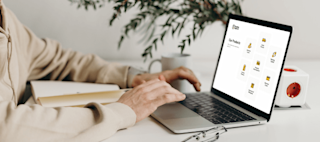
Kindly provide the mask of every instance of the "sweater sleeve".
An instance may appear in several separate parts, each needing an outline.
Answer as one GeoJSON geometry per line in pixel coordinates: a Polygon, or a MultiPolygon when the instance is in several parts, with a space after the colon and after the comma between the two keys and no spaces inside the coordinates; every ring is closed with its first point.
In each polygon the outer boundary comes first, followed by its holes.
{"type": "Polygon", "coordinates": [[[19,51],[23,52],[24,57],[28,62],[28,71],[29,75],[28,80],[33,80],[42,78],[47,77],[51,80],[70,80],[80,82],[87,82],[118,84],[121,88],[125,88],[128,86],[127,79],[128,71],[129,67],[120,65],[116,63],[108,62],[93,54],[89,54],[85,55],[79,52],[73,51],[69,49],[63,49],[61,45],[57,41],[50,39],[46,38],[42,39],[38,38],[33,32],[18,21],[12,12],[8,10],[9,14],[12,18],[14,25],[9,25],[9,29],[10,27],[14,27],[18,38],[19,44],[19,51]]]}
{"type": "Polygon", "coordinates": [[[47,108],[37,105],[28,106],[26,105],[15,106],[14,102],[0,101],[0,140],[3,142],[18,142],[28,140],[26,141],[39,142],[57,142],[55,141],[64,142],[89,142],[87,141],[97,142],[105,139],[114,134],[117,130],[134,125],[136,118],[135,114],[130,107],[121,103],[115,103],[104,106],[100,104],[94,103],[87,104],[85,108],[69,107],[47,108]]]}
{"type": "MultiPolygon", "coordinates": [[[[44,39],[42,40],[38,40],[39,43],[35,43],[35,45],[30,47],[27,54],[31,55],[29,70],[30,73],[29,80],[38,79],[42,78],[46,76],[53,80],[63,80],[65,79],[80,82],[110,83],[119,85],[122,89],[127,87],[127,82],[128,66],[124,66],[114,63],[107,62],[102,59],[96,55],[91,54],[85,55],[78,52],[61,48],[61,45],[57,41],[49,39],[44,39]]],[[[30,32],[30,31],[26,29],[26,32],[30,32]]]]}

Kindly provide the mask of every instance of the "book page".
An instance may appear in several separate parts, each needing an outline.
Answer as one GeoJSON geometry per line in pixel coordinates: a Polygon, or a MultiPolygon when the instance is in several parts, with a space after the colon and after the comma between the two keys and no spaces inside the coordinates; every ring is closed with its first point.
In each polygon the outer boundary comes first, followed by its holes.
{"type": "Polygon", "coordinates": [[[103,104],[111,103],[112,102],[116,102],[122,95],[125,91],[126,90],[117,90],[115,91],[107,91],[103,92],[87,93],[78,94],[68,95],[57,96],[43,97],[39,97],[38,100],[42,106],[47,107],[55,107],[74,106],[82,107],[85,105],[91,102],[95,102],[103,104]]]}
{"type": "Polygon", "coordinates": [[[51,81],[45,80],[47,81],[31,81],[30,84],[31,82],[32,93],[36,101],[38,97],[46,97],[62,95],[71,94],[87,93],[94,92],[99,92],[115,90],[119,90],[119,86],[117,85],[111,84],[107,84],[87,83],[82,82],[62,81],[51,81]]]}

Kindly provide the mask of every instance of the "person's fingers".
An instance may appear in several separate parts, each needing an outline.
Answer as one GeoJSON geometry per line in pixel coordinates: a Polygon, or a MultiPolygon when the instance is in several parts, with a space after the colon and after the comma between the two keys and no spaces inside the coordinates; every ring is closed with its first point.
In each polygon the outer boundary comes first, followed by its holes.
{"type": "Polygon", "coordinates": [[[165,79],[164,75],[161,74],[160,73],[158,78],[163,81],[166,81],[166,77],[165,79]]]}
{"type": "Polygon", "coordinates": [[[192,72],[193,71],[191,71],[187,69],[182,69],[178,70],[178,77],[182,79],[186,79],[192,84],[196,84],[194,83],[200,82],[198,80],[192,72]]]}
{"type": "Polygon", "coordinates": [[[145,93],[149,92],[148,93],[153,90],[157,88],[166,87],[172,87],[169,84],[164,81],[160,81],[159,79],[154,79],[156,80],[152,80],[145,83],[137,87],[138,88],[134,90],[141,92],[139,93],[145,93]]]}
{"type": "Polygon", "coordinates": [[[140,85],[146,82],[146,81],[141,79],[137,79],[136,81],[132,83],[132,87],[135,87],[140,85]]]}
{"type": "Polygon", "coordinates": [[[148,97],[155,98],[157,99],[155,101],[158,106],[162,105],[166,103],[174,102],[184,100],[186,95],[173,88],[169,86],[163,86],[158,88],[157,88],[151,91],[150,94],[151,96],[148,97]]]}
{"type": "Polygon", "coordinates": [[[165,94],[171,94],[184,95],[184,94],[175,89],[168,84],[166,83],[158,83],[161,84],[157,86],[157,87],[150,91],[150,94],[153,94],[157,96],[165,94]]]}
{"type": "Polygon", "coordinates": [[[185,100],[184,99],[187,97],[183,94],[180,95],[176,94],[165,94],[160,96],[154,101],[155,105],[159,106],[164,105],[164,104],[173,102],[185,100]]]}
{"type": "Polygon", "coordinates": [[[200,82],[198,83],[193,84],[194,87],[196,91],[200,92],[201,90],[201,83],[200,82]]]}
{"type": "Polygon", "coordinates": [[[153,79],[155,80],[148,81],[136,87],[122,95],[118,101],[119,102],[127,105],[132,108],[132,109],[136,114],[136,122],[137,122],[148,116],[153,112],[160,106],[166,103],[167,103],[184,100],[186,96],[180,92],[173,88],[166,82],[162,80],[158,79],[153,79]]]}
{"type": "Polygon", "coordinates": [[[142,88],[143,88],[148,85],[153,83],[154,82],[159,81],[159,79],[153,79],[155,80],[146,81],[148,82],[144,81],[142,82],[145,82],[137,86],[132,89],[135,93],[136,92],[142,88]]]}
{"type": "Polygon", "coordinates": [[[201,84],[192,71],[188,69],[184,68],[179,70],[178,71],[178,76],[179,78],[188,80],[192,85],[193,83],[194,88],[198,91],[202,90],[200,88],[201,84]]]}
{"type": "Polygon", "coordinates": [[[137,85],[141,85],[142,84],[147,82],[144,80],[139,80],[137,84],[137,85]]]}
{"type": "Polygon", "coordinates": [[[161,81],[158,79],[152,79],[154,80],[147,81],[143,81],[144,83],[136,87],[137,88],[142,88],[149,85],[154,83],[155,82],[161,81]]]}

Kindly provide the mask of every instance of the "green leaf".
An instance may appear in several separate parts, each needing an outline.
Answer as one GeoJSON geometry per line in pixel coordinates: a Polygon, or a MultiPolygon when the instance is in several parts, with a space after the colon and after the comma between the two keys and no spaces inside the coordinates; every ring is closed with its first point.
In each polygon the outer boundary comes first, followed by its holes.
{"type": "Polygon", "coordinates": [[[147,29],[148,31],[153,24],[154,26],[154,22],[156,21],[152,20],[151,21],[148,26],[147,29]]]}
{"type": "Polygon", "coordinates": [[[196,31],[196,23],[194,23],[192,34],[193,34],[193,40],[197,39],[196,38],[195,29],[196,31]]]}
{"type": "Polygon", "coordinates": [[[187,36],[188,40],[188,44],[190,47],[191,42],[190,35],[187,36]]]}
{"type": "Polygon", "coordinates": [[[167,31],[165,31],[161,34],[161,38],[160,39],[162,42],[163,44],[163,39],[167,31]]]}
{"type": "Polygon", "coordinates": [[[183,46],[181,49],[181,53],[182,55],[185,47],[183,46]]]}
{"type": "Polygon", "coordinates": [[[118,14],[114,13],[112,18],[110,19],[109,24],[111,27],[113,22],[114,21],[117,16],[117,15],[118,14]]]}
{"type": "Polygon", "coordinates": [[[218,1],[218,5],[222,7],[223,9],[224,6],[221,1],[218,1]]]}
{"type": "Polygon", "coordinates": [[[135,6],[137,4],[139,0],[135,0],[134,4],[132,5],[135,6]]]}
{"type": "Polygon", "coordinates": [[[179,37],[180,34],[182,29],[183,29],[185,21],[187,20],[188,16],[186,16],[183,21],[180,27],[178,34],[179,37]]]}
{"type": "Polygon", "coordinates": [[[123,41],[124,37],[123,34],[120,38],[120,39],[118,43],[118,48],[119,50],[123,41]]]}
{"type": "Polygon", "coordinates": [[[150,49],[151,47],[152,49],[152,46],[148,46],[145,50],[145,52],[149,51],[150,49]]]}
{"type": "Polygon", "coordinates": [[[156,29],[155,25],[149,37],[146,42],[149,42],[152,38],[156,29]]]}
{"type": "Polygon", "coordinates": [[[130,31],[129,26],[126,26],[125,29],[125,35],[128,36],[128,32],[130,31]]]}
{"type": "Polygon", "coordinates": [[[172,30],[172,36],[174,36],[175,31],[179,28],[180,24],[179,22],[176,27],[173,29],[172,30]]]}
{"type": "Polygon", "coordinates": [[[185,44],[177,46],[180,48],[181,48],[181,53],[182,55],[185,47],[185,44]]]}
{"type": "Polygon", "coordinates": [[[155,49],[157,52],[157,43],[154,43],[155,49]]]}
{"type": "Polygon", "coordinates": [[[173,12],[173,13],[177,14],[181,11],[178,9],[170,9],[169,11],[173,12]]]}
{"type": "Polygon", "coordinates": [[[96,5],[93,1],[93,7],[95,11],[96,9],[96,5]]]}
{"type": "Polygon", "coordinates": [[[136,16],[139,16],[143,18],[144,20],[146,17],[146,15],[142,13],[140,13],[136,16]]]}
{"type": "Polygon", "coordinates": [[[169,25],[169,22],[173,16],[173,13],[167,20],[165,24],[165,25],[169,25]]]}
{"type": "Polygon", "coordinates": [[[153,43],[156,51],[157,49],[157,42],[158,38],[154,39],[153,43]]]}
{"type": "Polygon", "coordinates": [[[126,12],[128,7],[128,2],[125,2],[124,5],[124,12],[126,12]]]}
{"type": "Polygon", "coordinates": [[[154,58],[152,56],[152,52],[151,51],[149,52],[150,58],[154,58]]]}
{"type": "Polygon", "coordinates": [[[144,7],[145,6],[143,2],[140,2],[140,9],[141,11],[144,7]]]}
{"type": "Polygon", "coordinates": [[[147,56],[145,56],[144,60],[144,64],[146,62],[147,58],[147,56]]]}
{"type": "Polygon", "coordinates": [[[153,40],[153,43],[156,43],[158,39],[159,38],[157,38],[153,40]]]}
{"type": "Polygon", "coordinates": [[[242,11],[239,0],[238,3],[236,4],[238,4],[237,8],[238,14],[242,15],[242,11]]]}
{"type": "Polygon", "coordinates": [[[201,31],[201,28],[199,28],[196,35],[198,37],[201,31]]]}

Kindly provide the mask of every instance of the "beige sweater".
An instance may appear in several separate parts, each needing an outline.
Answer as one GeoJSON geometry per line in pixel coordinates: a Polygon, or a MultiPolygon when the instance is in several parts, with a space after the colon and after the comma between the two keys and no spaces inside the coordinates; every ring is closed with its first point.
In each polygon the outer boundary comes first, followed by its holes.
{"type": "Polygon", "coordinates": [[[53,80],[60,80],[67,79],[75,81],[103,83],[112,83],[117,84],[122,88],[127,87],[127,77],[128,67],[118,65],[113,63],[109,63],[94,55],[85,55],[69,50],[62,49],[58,42],[50,39],[40,39],[27,28],[21,24],[12,12],[4,6],[0,0],[0,6],[2,19],[0,20],[2,23],[0,29],[0,142],[21,142],[25,141],[36,142],[51,142],[56,141],[61,142],[65,141],[86,142],[92,142],[104,140],[114,134],[117,130],[128,127],[133,126],[136,120],[136,116],[133,110],[126,105],[119,103],[115,103],[103,106],[97,103],[90,103],[84,108],[65,107],[55,108],[46,108],[39,105],[34,105],[30,106],[21,104],[17,106],[17,102],[21,99],[24,92],[27,80],[36,80],[48,76],[53,80]]]}

